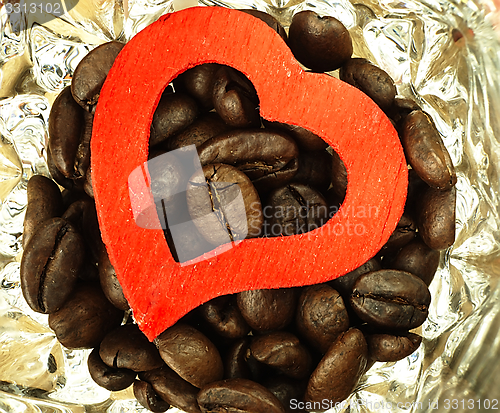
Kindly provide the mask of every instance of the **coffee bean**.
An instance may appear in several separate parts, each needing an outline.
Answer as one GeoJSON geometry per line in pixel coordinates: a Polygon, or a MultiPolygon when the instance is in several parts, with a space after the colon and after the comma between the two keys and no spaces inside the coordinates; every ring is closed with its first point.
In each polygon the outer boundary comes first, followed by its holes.
{"type": "Polygon", "coordinates": [[[200,388],[209,383],[219,380],[223,377],[223,366],[221,357],[219,352],[213,343],[203,334],[193,327],[178,322],[163,332],[155,339],[155,343],[164,362],[181,377],[194,386],[200,388]]]}
{"type": "Polygon", "coordinates": [[[371,357],[374,361],[385,362],[394,362],[402,359],[413,353],[419,346],[422,340],[422,339],[419,335],[412,333],[408,333],[404,335],[396,335],[383,333],[367,334],[366,337],[370,359],[371,357]]]}
{"type": "Polygon", "coordinates": [[[341,294],[344,300],[348,299],[352,291],[354,285],[357,279],[362,275],[369,272],[374,271],[381,269],[381,266],[379,262],[376,258],[372,258],[364,264],[352,271],[327,283],[330,285],[341,294]]]}
{"type": "Polygon", "coordinates": [[[351,306],[358,316],[371,326],[394,330],[409,330],[417,327],[423,323],[427,317],[431,297],[428,289],[424,282],[413,274],[402,271],[388,269],[368,273],[361,276],[354,285],[350,301],[351,306]]]}
{"type": "Polygon", "coordinates": [[[240,128],[253,128],[260,127],[259,100],[253,84],[241,73],[234,69],[227,66],[221,66],[215,75],[213,91],[213,103],[216,111],[224,121],[224,122],[233,127],[240,128]]]}
{"type": "Polygon", "coordinates": [[[289,332],[281,331],[277,331],[264,334],[253,338],[250,345],[251,355],[259,362],[265,364],[294,379],[305,379],[311,373],[312,361],[311,356],[306,347],[301,344],[298,338],[289,332]]]}
{"type": "Polygon", "coordinates": [[[99,354],[104,363],[111,367],[129,369],[137,372],[151,370],[161,367],[163,362],[155,345],[148,340],[135,324],[125,324],[109,332],[101,342],[99,354]]]}
{"type": "Polygon", "coordinates": [[[352,58],[345,63],[341,68],[339,72],[339,76],[341,80],[350,84],[359,89],[367,95],[384,111],[390,111],[394,101],[396,93],[396,88],[392,79],[385,71],[372,64],[365,59],[359,58],[352,58]]]}
{"type": "Polygon", "coordinates": [[[53,104],[49,117],[49,148],[54,165],[62,174],[65,178],[74,179],[83,178],[75,165],[77,157],[77,153],[80,147],[82,132],[85,122],[84,111],[73,98],[69,85],[58,95],[53,104]]]}
{"type": "Polygon", "coordinates": [[[202,389],[197,397],[198,403],[203,413],[220,413],[227,412],[250,413],[285,413],[285,410],[279,401],[271,392],[261,385],[250,380],[235,378],[237,379],[229,379],[212,383],[202,389]]]}
{"type": "Polygon", "coordinates": [[[408,162],[424,182],[435,189],[447,190],[456,184],[456,173],[451,158],[431,117],[427,113],[417,110],[412,112],[406,117],[402,127],[401,140],[408,162]]]}
{"type": "Polygon", "coordinates": [[[127,388],[133,384],[136,374],[134,371],[125,369],[119,369],[110,367],[102,361],[99,355],[99,347],[93,349],[88,358],[88,366],[89,372],[93,380],[100,386],[111,391],[119,391],[127,388]]]}
{"type": "Polygon", "coordinates": [[[411,273],[422,279],[428,287],[431,283],[439,264],[440,258],[440,252],[429,248],[419,237],[402,248],[395,257],[389,264],[391,268],[411,273]]]}
{"type": "Polygon", "coordinates": [[[146,382],[150,383],[156,394],[163,400],[172,406],[177,408],[187,413],[200,413],[200,409],[198,405],[196,397],[200,390],[183,379],[166,365],[161,368],[145,372],[139,374],[140,379],[146,382]]]}
{"type": "Polygon", "coordinates": [[[229,165],[221,164],[203,166],[203,175],[196,173],[190,180],[187,190],[187,202],[190,215],[199,231],[207,241],[216,246],[243,239],[258,236],[261,232],[263,221],[263,214],[259,195],[248,177],[237,169],[229,165]]]}
{"type": "Polygon", "coordinates": [[[160,398],[158,396],[154,390],[152,385],[144,381],[135,380],[133,388],[134,395],[140,404],[147,409],[153,412],[163,412],[167,411],[171,406],[160,398]]]}
{"type": "Polygon", "coordinates": [[[242,315],[253,330],[264,331],[278,330],[287,326],[292,320],[294,315],[297,298],[296,290],[292,289],[281,289],[277,290],[253,290],[241,292],[237,294],[237,303],[242,315]]]}
{"type": "Polygon", "coordinates": [[[182,131],[192,124],[199,114],[199,110],[196,102],[193,98],[186,94],[178,93],[173,94],[165,93],[162,96],[154,113],[150,131],[150,141],[149,139],[150,148],[167,140],[176,134],[182,131]]]}
{"type": "Polygon", "coordinates": [[[427,189],[421,201],[417,219],[419,232],[422,239],[431,249],[442,250],[449,248],[455,242],[455,222],[456,190],[453,186],[449,191],[442,191],[431,188],[427,189]]]}
{"type": "Polygon", "coordinates": [[[324,354],[336,338],[343,332],[348,330],[349,326],[349,319],[347,311],[342,298],[336,290],[326,284],[310,286],[304,289],[298,301],[296,319],[296,326],[299,333],[303,337],[315,348],[324,354]]]}
{"type": "Polygon", "coordinates": [[[123,318],[123,312],[117,309],[107,300],[98,284],[94,283],[81,283],[75,290],[59,311],[49,314],[49,326],[55,333],[60,343],[66,347],[71,349],[84,348],[92,348],[97,347],[108,332],[119,326],[123,318]]]}
{"type": "Polygon", "coordinates": [[[337,403],[342,401],[347,398],[354,389],[359,379],[364,372],[367,362],[367,345],[364,337],[360,330],[352,328],[346,332],[341,334],[337,339],[330,347],[310,377],[305,394],[304,399],[306,403],[320,402],[326,399],[330,403],[337,403]]]}
{"type": "Polygon", "coordinates": [[[250,367],[247,362],[249,354],[250,337],[244,337],[235,341],[225,354],[224,359],[224,379],[240,378],[251,379],[252,375],[250,367]]]}
{"type": "Polygon", "coordinates": [[[306,152],[302,152],[299,156],[299,167],[297,173],[294,178],[294,181],[302,183],[312,187],[323,193],[327,190],[331,183],[331,177],[332,155],[323,149],[322,151],[306,152]]]}
{"type": "Polygon", "coordinates": [[[274,394],[284,407],[287,413],[306,413],[305,410],[296,408],[291,402],[292,399],[296,400],[302,400],[305,390],[307,382],[302,380],[301,381],[295,380],[283,375],[276,376],[270,376],[262,381],[262,385],[274,394]]]}
{"type": "Polygon", "coordinates": [[[115,270],[111,263],[107,252],[105,248],[102,248],[101,254],[98,267],[99,269],[99,274],[100,284],[103,291],[108,300],[117,308],[124,311],[129,310],[129,304],[125,297],[121,286],[117,278],[115,270]]]}
{"type": "Polygon", "coordinates": [[[29,179],[27,187],[27,206],[24,220],[23,241],[23,248],[25,248],[34,233],[40,224],[48,219],[60,216],[63,211],[63,202],[61,192],[56,184],[51,179],[41,175],[34,175],[29,179]]]}
{"type": "Polygon", "coordinates": [[[332,179],[332,189],[337,196],[340,202],[343,202],[344,198],[345,198],[348,181],[347,176],[347,171],[343,162],[337,153],[333,151],[332,156],[332,165],[331,169],[332,179]]]}
{"type": "Polygon", "coordinates": [[[21,263],[20,273],[21,285],[24,297],[29,305],[34,311],[49,314],[59,310],[69,297],[75,286],[85,258],[83,239],[74,227],[68,222],[61,218],[52,218],[41,223],[25,248],[21,263]]]}
{"type": "Polygon", "coordinates": [[[90,113],[94,113],[101,90],[108,73],[124,44],[114,41],[100,45],[94,49],[81,60],[74,72],[71,85],[71,92],[76,102],[90,113]]]}
{"type": "Polygon", "coordinates": [[[281,38],[286,42],[287,40],[287,35],[285,30],[283,27],[274,17],[267,13],[259,10],[253,9],[240,9],[240,11],[244,12],[253,16],[263,21],[264,22],[275,31],[276,31],[281,38]]]}
{"type": "Polygon", "coordinates": [[[176,92],[185,92],[197,100],[201,107],[205,111],[209,111],[214,108],[213,101],[213,90],[216,77],[216,73],[221,67],[221,65],[214,63],[206,63],[194,67],[179,75],[174,81],[175,88],[176,92]]]}
{"type": "Polygon", "coordinates": [[[406,245],[414,239],[416,235],[417,226],[415,222],[410,214],[405,212],[401,217],[398,223],[396,228],[391,235],[388,241],[384,245],[380,251],[379,255],[389,254],[397,251],[401,248],[406,245]]]}
{"type": "Polygon", "coordinates": [[[349,33],[345,26],[336,18],[329,16],[320,16],[316,13],[312,11],[302,11],[295,14],[290,25],[288,42],[289,46],[297,60],[308,68],[316,72],[326,72],[336,70],[341,66],[351,57],[353,50],[352,41],[349,33]]]}
{"type": "Polygon", "coordinates": [[[240,338],[245,336],[250,332],[250,328],[242,316],[237,306],[235,296],[222,296],[213,299],[200,306],[200,314],[215,332],[221,336],[229,338],[240,338]]]}
{"type": "Polygon", "coordinates": [[[270,122],[264,119],[263,118],[263,123],[265,127],[271,130],[275,129],[282,130],[292,138],[293,138],[300,148],[306,151],[321,151],[327,148],[328,144],[319,136],[302,127],[295,125],[287,124],[276,122],[270,122]]]}
{"type": "Polygon", "coordinates": [[[82,178],[76,179],[70,179],[65,177],[55,164],[50,151],[50,145],[47,148],[47,166],[51,176],[54,181],[61,186],[66,189],[75,191],[81,191],[83,188],[83,182],[82,178]]]}

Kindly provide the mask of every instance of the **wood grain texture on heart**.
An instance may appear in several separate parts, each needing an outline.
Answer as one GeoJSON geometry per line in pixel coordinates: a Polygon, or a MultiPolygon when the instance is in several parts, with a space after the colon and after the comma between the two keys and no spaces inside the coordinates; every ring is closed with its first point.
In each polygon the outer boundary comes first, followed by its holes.
{"type": "MultiPolygon", "coordinates": [[[[391,123],[373,101],[356,89],[328,75],[304,72],[280,37],[263,22],[243,12],[218,7],[198,7],[166,15],[135,36],[122,50],[109,74],[100,96],[95,117],[92,141],[92,166],[94,191],[102,235],[112,263],[141,330],[152,339],[193,308],[216,296],[252,289],[287,287],[325,282],[358,267],[374,255],[388,239],[403,212],[407,187],[407,167],[398,136],[391,123]],[[275,238],[257,238],[243,241],[229,250],[190,265],[182,266],[174,261],[161,229],[140,228],[134,220],[128,186],[129,175],[147,161],[150,124],[161,94],[170,81],[189,68],[207,62],[214,62],[231,66],[245,74],[254,85],[259,96],[261,116],[269,120],[298,125],[319,135],[335,149],[347,167],[349,181],[346,198],[338,213],[322,227],[306,234],[275,238]]],[[[146,187],[142,194],[138,194],[146,208],[153,198],[146,187]]]]}

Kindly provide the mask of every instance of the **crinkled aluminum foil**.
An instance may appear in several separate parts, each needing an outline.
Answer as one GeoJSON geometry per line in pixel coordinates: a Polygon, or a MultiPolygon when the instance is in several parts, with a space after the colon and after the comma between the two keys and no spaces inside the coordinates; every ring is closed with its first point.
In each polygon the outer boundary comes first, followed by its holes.
{"type": "MultiPolygon", "coordinates": [[[[500,408],[500,272],[499,233],[500,75],[500,44],[494,28],[500,23],[500,13],[493,2],[433,0],[425,1],[397,0],[327,0],[245,0],[237,1],[199,0],[201,5],[218,5],[236,8],[256,8],[275,15],[286,28],[294,13],[306,9],[337,17],[349,28],[355,43],[355,54],[368,58],[387,71],[395,81],[400,95],[413,98],[433,117],[457,168],[457,235],[455,245],[442,256],[440,267],[431,287],[432,305],[429,318],[422,327],[423,344],[413,355],[396,363],[377,363],[364,377],[346,405],[332,410],[357,412],[486,411],[500,408]],[[464,36],[454,42],[457,30],[464,36]]],[[[89,376],[86,365],[87,351],[69,351],[60,345],[47,325],[47,316],[33,313],[23,300],[19,283],[22,227],[26,202],[26,184],[32,174],[49,174],[46,165],[47,121],[52,101],[61,89],[70,82],[74,69],[86,53],[99,44],[114,39],[125,41],[163,14],[198,4],[196,0],[64,0],[69,12],[59,18],[48,18],[30,14],[9,20],[4,3],[0,3],[0,203],[0,412],[130,412],[143,410],[133,398],[131,389],[111,393],[95,385],[89,376]]]]}

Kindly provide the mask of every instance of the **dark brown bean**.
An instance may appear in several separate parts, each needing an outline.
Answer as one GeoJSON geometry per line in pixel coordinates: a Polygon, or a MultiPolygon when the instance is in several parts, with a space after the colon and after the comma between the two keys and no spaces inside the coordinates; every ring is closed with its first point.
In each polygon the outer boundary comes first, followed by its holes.
{"type": "Polygon", "coordinates": [[[381,266],[379,262],[376,258],[372,258],[364,264],[356,269],[340,277],[329,282],[329,286],[330,285],[341,294],[344,299],[348,299],[352,291],[354,285],[357,279],[362,275],[369,272],[374,271],[381,269],[381,266]]]}
{"type": "MultiPolygon", "coordinates": [[[[308,383],[304,398],[305,402],[320,402],[327,399],[329,403],[337,403],[342,401],[347,398],[354,389],[359,379],[364,372],[367,362],[367,345],[363,334],[358,329],[352,328],[348,331],[341,334],[331,346],[312,374],[308,383]]],[[[327,409],[318,409],[321,411],[327,409]]]]}
{"type": "Polygon", "coordinates": [[[187,190],[187,202],[190,215],[200,233],[209,242],[214,246],[218,246],[235,241],[255,237],[261,234],[263,219],[262,209],[259,195],[249,178],[235,167],[223,164],[212,164],[203,166],[203,175],[196,173],[190,179],[187,190]]]}
{"type": "Polygon", "coordinates": [[[413,353],[419,346],[422,340],[422,339],[419,335],[412,333],[408,333],[404,335],[395,335],[383,333],[376,333],[374,334],[368,334],[366,338],[368,346],[369,355],[372,360],[382,362],[394,362],[402,359],[413,353]]]}
{"type": "Polygon", "coordinates": [[[322,151],[314,151],[302,152],[299,157],[299,167],[297,173],[294,178],[294,182],[299,182],[315,188],[323,193],[327,190],[331,183],[331,177],[332,155],[323,149],[322,151]]]}
{"type": "Polygon", "coordinates": [[[326,72],[336,70],[341,66],[351,57],[353,50],[352,41],[349,32],[341,22],[332,16],[320,16],[316,13],[312,11],[301,11],[293,16],[290,26],[288,44],[294,55],[298,61],[308,68],[316,72],[326,72]]]}
{"type": "Polygon", "coordinates": [[[151,384],[154,390],[158,395],[163,400],[172,406],[177,408],[187,413],[201,413],[196,399],[199,389],[195,387],[183,379],[166,365],[160,368],[139,374],[140,379],[151,384]]]}
{"type": "Polygon", "coordinates": [[[222,296],[213,299],[202,305],[199,309],[201,315],[214,331],[221,336],[229,338],[240,338],[245,336],[250,332],[250,328],[244,319],[236,304],[236,296],[222,296]]]}
{"type": "Polygon", "coordinates": [[[411,273],[422,279],[428,287],[431,283],[439,264],[440,258],[440,251],[430,249],[419,237],[412,242],[403,247],[389,264],[391,268],[411,273]]]}
{"type": "Polygon", "coordinates": [[[42,222],[31,238],[24,251],[22,258],[20,272],[21,285],[24,297],[29,305],[34,311],[49,314],[59,310],[67,300],[74,288],[85,259],[85,253],[83,239],[76,229],[68,222],[61,218],[53,218],[42,222]]]}
{"type": "Polygon", "coordinates": [[[240,378],[251,379],[252,375],[250,367],[247,362],[249,354],[250,337],[244,337],[235,341],[230,348],[226,351],[224,359],[224,379],[240,378]]]}
{"type": "Polygon", "coordinates": [[[193,327],[179,322],[166,330],[155,339],[155,343],[164,362],[181,377],[194,386],[200,388],[209,383],[219,380],[223,377],[223,366],[221,357],[219,352],[213,343],[203,334],[193,327]]]}
{"type": "Polygon", "coordinates": [[[269,366],[290,377],[296,379],[305,379],[311,373],[312,361],[311,356],[306,347],[302,345],[297,337],[290,333],[285,331],[277,331],[254,337],[251,342],[250,347],[251,355],[259,362],[269,366]]]}
{"type": "Polygon", "coordinates": [[[361,276],[355,283],[350,301],[352,308],[361,319],[375,327],[394,330],[409,330],[417,327],[423,323],[427,317],[431,297],[428,289],[424,282],[413,274],[402,271],[386,269],[368,273],[361,276]]]}
{"type": "Polygon", "coordinates": [[[456,184],[456,173],[451,158],[431,117],[420,109],[412,112],[406,117],[402,127],[401,140],[408,162],[424,182],[435,189],[447,190],[456,184]]]}
{"type": "Polygon", "coordinates": [[[48,169],[53,180],[58,184],[64,188],[70,190],[74,190],[74,192],[82,190],[83,180],[82,178],[78,179],[70,179],[65,177],[57,167],[54,162],[53,158],[50,151],[50,145],[47,149],[47,163],[48,169]]]}
{"type": "Polygon", "coordinates": [[[167,411],[170,407],[170,405],[158,397],[151,384],[144,381],[135,380],[133,388],[134,395],[140,404],[152,412],[157,412],[159,413],[167,411]]]}
{"type": "Polygon", "coordinates": [[[261,385],[250,380],[238,379],[229,379],[212,383],[202,389],[198,395],[197,400],[203,413],[222,413],[226,412],[251,413],[285,413],[285,410],[279,401],[271,392],[261,385]]]}
{"type": "Polygon", "coordinates": [[[279,289],[275,290],[253,290],[241,292],[237,294],[237,304],[243,316],[252,329],[259,331],[265,331],[278,330],[284,328],[292,321],[295,311],[297,297],[296,290],[292,289],[279,289]]]}
{"type": "Polygon", "coordinates": [[[308,287],[304,289],[298,301],[296,319],[296,326],[299,333],[303,337],[314,347],[324,354],[336,338],[343,332],[348,330],[349,326],[349,319],[347,311],[342,298],[336,290],[326,284],[321,284],[308,287]]]}
{"type": "Polygon", "coordinates": [[[99,97],[101,89],[106,79],[107,75],[124,44],[114,41],[100,45],[94,49],[81,60],[74,72],[71,85],[71,91],[74,98],[77,103],[89,112],[93,113],[99,97]]]}
{"type": "Polygon", "coordinates": [[[187,93],[197,100],[203,110],[208,111],[214,108],[213,101],[213,93],[214,83],[216,79],[215,74],[220,69],[221,65],[213,63],[206,63],[194,67],[181,74],[173,81],[176,88],[176,92],[181,91],[187,93]]]}
{"type": "Polygon", "coordinates": [[[271,122],[263,119],[263,123],[266,128],[272,129],[276,129],[285,131],[288,135],[294,139],[300,148],[306,151],[321,151],[327,148],[328,144],[319,136],[300,126],[276,122],[271,122]]]}
{"type": "Polygon", "coordinates": [[[141,332],[136,324],[125,324],[109,332],[101,342],[99,354],[104,363],[111,367],[129,369],[137,372],[151,370],[161,367],[163,362],[157,349],[154,344],[149,341],[145,335],[141,332]]]}
{"type": "Polygon", "coordinates": [[[25,248],[38,226],[46,220],[51,218],[58,217],[63,213],[63,202],[61,192],[56,184],[50,179],[41,175],[34,175],[29,179],[27,187],[27,206],[24,220],[23,241],[23,247],[25,248]]]}
{"type": "Polygon", "coordinates": [[[278,398],[287,413],[306,413],[305,410],[296,408],[291,400],[302,400],[305,390],[307,382],[295,380],[283,375],[277,376],[269,376],[262,381],[262,384],[278,398]]]}
{"type": "Polygon", "coordinates": [[[331,170],[332,178],[332,189],[337,196],[340,202],[343,202],[344,198],[345,198],[348,181],[347,176],[347,171],[343,162],[337,153],[333,151],[332,156],[332,166],[331,170]]]}
{"type": "Polygon", "coordinates": [[[100,283],[102,289],[108,300],[116,307],[121,310],[125,311],[129,309],[129,304],[125,297],[121,286],[117,278],[116,273],[109,259],[108,253],[105,248],[102,248],[101,254],[98,267],[100,283]]]}
{"type": "Polygon", "coordinates": [[[267,13],[259,10],[253,9],[241,9],[240,11],[244,12],[253,16],[263,21],[264,22],[275,31],[276,31],[281,38],[286,42],[287,40],[287,35],[285,30],[283,27],[274,17],[267,13]]]}
{"type": "Polygon", "coordinates": [[[446,249],[452,245],[455,240],[455,219],[456,197],[456,190],[453,186],[449,191],[441,191],[430,188],[426,190],[420,203],[420,207],[417,218],[419,233],[422,239],[431,249],[440,250],[446,249]]]}
{"type": "Polygon", "coordinates": [[[379,255],[383,255],[392,253],[397,251],[404,246],[411,242],[416,236],[417,225],[416,223],[410,214],[405,212],[401,217],[398,223],[396,228],[391,235],[389,239],[380,251],[379,255]]]}
{"type": "Polygon", "coordinates": [[[223,66],[216,72],[213,90],[213,102],[215,110],[228,125],[238,128],[253,128],[260,127],[259,100],[256,91],[252,84],[243,74],[232,68],[227,66],[223,66]]]}
{"type": "Polygon", "coordinates": [[[90,283],[83,283],[77,287],[73,293],[61,309],[56,312],[49,315],[49,325],[55,333],[60,343],[66,347],[71,349],[82,348],[92,348],[97,347],[108,332],[120,325],[123,318],[123,312],[117,309],[107,300],[98,284],[90,283]]]}
{"type": "Polygon", "coordinates": [[[359,58],[352,58],[343,65],[339,72],[340,79],[359,89],[367,95],[384,111],[390,111],[394,101],[397,92],[392,78],[383,70],[372,64],[365,59],[359,58]]]}
{"type": "Polygon", "coordinates": [[[137,374],[131,370],[123,369],[118,369],[110,367],[102,361],[99,355],[99,348],[93,349],[88,358],[88,366],[89,372],[93,380],[100,386],[111,391],[119,391],[127,388],[132,385],[137,374]]]}

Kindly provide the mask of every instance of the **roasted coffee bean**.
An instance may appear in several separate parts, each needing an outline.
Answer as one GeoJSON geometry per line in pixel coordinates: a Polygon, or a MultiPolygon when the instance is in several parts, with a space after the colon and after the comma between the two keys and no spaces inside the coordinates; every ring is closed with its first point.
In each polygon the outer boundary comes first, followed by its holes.
{"type": "Polygon", "coordinates": [[[137,373],[131,370],[112,368],[105,364],[101,359],[99,355],[99,348],[93,349],[88,358],[88,366],[89,372],[93,380],[100,386],[111,391],[119,391],[127,388],[132,385],[137,373]]]}
{"type": "Polygon", "coordinates": [[[260,127],[259,102],[257,94],[253,85],[243,74],[232,68],[227,66],[221,66],[215,75],[213,91],[213,103],[216,111],[227,124],[233,127],[240,128],[253,128],[260,127]]]}
{"type": "Polygon", "coordinates": [[[39,225],[48,219],[61,216],[63,209],[63,202],[61,192],[56,184],[51,179],[41,175],[34,175],[29,179],[27,187],[27,206],[24,220],[23,241],[22,242],[24,249],[39,225]]]}
{"type": "Polygon", "coordinates": [[[403,335],[396,335],[384,333],[376,333],[374,334],[367,334],[366,339],[368,346],[369,355],[372,360],[382,362],[394,362],[402,359],[413,353],[419,346],[422,340],[422,339],[419,335],[412,333],[407,333],[403,335]]]}
{"type": "Polygon", "coordinates": [[[250,328],[241,314],[237,306],[235,296],[222,296],[213,299],[202,305],[199,310],[202,317],[210,326],[213,330],[221,336],[229,338],[238,338],[246,336],[250,332],[250,328]]]}
{"type": "Polygon", "coordinates": [[[258,236],[261,232],[263,221],[263,214],[259,195],[250,180],[244,173],[229,165],[221,164],[203,166],[203,176],[197,172],[190,180],[187,190],[187,202],[190,215],[199,231],[207,241],[216,246],[239,240],[258,236]]]}
{"type": "Polygon", "coordinates": [[[387,269],[368,273],[361,276],[354,285],[350,301],[351,306],[358,316],[371,326],[394,330],[409,330],[420,326],[426,319],[431,298],[428,288],[421,279],[410,273],[396,270],[387,269]]]}
{"type": "Polygon", "coordinates": [[[125,44],[113,41],[101,45],[94,49],[83,58],[78,65],[72,77],[71,90],[73,97],[78,104],[89,112],[94,113],[102,86],[116,58],[125,44]]]}
{"type": "Polygon", "coordinates": [[[391,268],[411,273],[422,279],[428,287],[431,283],[439,264],[440,258],[440,251],[430,249],[420,238],[415,239],[415,240],[403,247],[389,264],[391,268]]]}
{"type": "Polygon", "coordinates": [[[286,331],[278,331],[264,334],[253,338],[250,345],[251,355],[259,362],[269,366],[290,377],[296,379],[305,379],[311,373],[312,367],[312,359],[310,354],[306,347],[302,345],[296,336],[286,331]]]}
{"type": "Polygon", "coordinates": [[[100,284],[103,291],[108,300],[117,308],[124,311],[129,310],[129,304],[125,297],[121,286],[117,278],[115,270],[111,263],[107,252],[105,248],[102,248],[101,255],[98,264],[100,284]]]}
{"type": "Polygon", "coordinates": [[[153,412],[164,412],[171,408],[169,404],[161,399],[154,390],[151,384],[144,381],[135,380],[133,388],[134,395],[139,403],[144,407],[149,410],[153,412]]]}
{"type": "Polygon", "coordinates": [[[83,182],[83,189],[88,196],[94,199],[94,195],[92,183],[92,169],[90,165],[89,166],[86,172],[84,181],[83,182]]]}
{"type": "Polygon", "coordinates": [[[402,126],[401,141],[408,162],[424,182],[436,189],[447,190],[456,184],[456,173],[451,158],[431,117],[426,113],[420,110],[416,110],[407,115],[402,126]]]}
{"type": "Polygon", "coordinates": [[[241,9],[240,11],[244,12],[253,16],[263,21],[264,22],[275,31],[276,31],[281,38],[286,42],[287,40],[287,35],[285,30],[283,27],[274,17],[267,13],[259,10],[253,9],[241,9]]]}
{"type": "Polygon", "coordinates": [[[80,179],[82,176],[76,166],[77,152],[82,149],[80,147],[83,127],[86,121],[84,115],[84,110],[74,101],[69,85],[58,95],[53,104],[49,117],[49,148],[54,165],[62,174],[65,178],[74,179],[80,179]]]}
{"type": "Polygon", "coordinates": [[[340,277],[333,280],[328,283],[330,285],[341,294],[344,300],[349,298],[356,280],[363,274],[381,269],[380,262],[376,258],[372,258],[364,264],[356,269],[340,277]]]}
{"type": "Polygon", "coordinates": [[[73,293],[65,303],[61,309],[56,312],[49,315],[49,326],[55,333],[60,343],[66,347],[71,349],[84,348],[92,348],[97,347],[107,333],[120,325],[123,319],[123,311],[118,310],[108,301],[97,283],[83,283],[78,285],[73,293]]]}
{"type": "Polygon", "coordinates": [[[322,151],[306,152],[302,152],[299,157],[299,167],[297,173],[294,178],[294,182],[299,182],[315,188],[323,193],[327,190],[331,183],[331,177],[332,155],[324,150],[322,151]]]}
{"type": "Polygon", "coordinates": [[[396,228],[391,235],[389,239],[380,251],[379,255],[389,254],[393,252],[397,251],[401,248],[406,245],[414,239],[416,235],[417,226],[415,222],[410,214],[405,212],[401,217],[398,223],[396,228]]]}
{"type": "Polygon", "coordinates": [[[181,262],[183,263],[199,257],[205,253],[212,251],[214,247],[213,244],[209,243],[200,233],[193,221],[185,221],[183,225],[182,231],[176,233],[175,243],[174,241],[168,225],[164,232],[165,238],[173,257],[176,262],[181,262]]]}
{"type": "Polygon", "coordinates": [[[206,141],[220,134],[228,132],[230,128],[220,117],[216,112],[210,112],[205,115],[197,119],[183,131],[165,141],[165,146],[167,150],[172,150],[191,145],[198,147],[206,141]]]}
{"type": "Polygon", "coordinates": [[[154,113],[150,131],[150,138],[149,142],[150,148],[167,140],[176,134],[182,131],[192,124],[199,114],[199,110],[196,102],[193,98],[186,94],[178,93],[173,94],[165,93],[162,96],[154,113]]]}
{"type": "Polygon", "coordinates": [[[359,379],[364,372],[367,362],[367,345],[361,330],[352,328],[346,332],[341,334],[337,339],[330,347],[310,377],[304,397],[305,402],[320,402],[325,399],[332,403],[340,402],[347,398],[354,389],[359,379]]]}
{"type": "Polygon", "coordinates": [[[83,238],[71,224],[62,218],[51,218],[38,225],[37,229],[26,246],[21,262],[20,275],[21,285],[24,297],[31,308],[37,312],[49,314],[59,310],[67,300],[75,287],[79,274],[82,269],[85,257],[83,238]]]}
{"type": "Polygon", "coordinates": [[[166,365],[161,368],[145,372],[139,374],[140,379],[151,384],[154,390],[159,397],[173,407],[175,407],[187,413],[201,413],[196,399],[199,389],[195,387],[183,379],[166,365]]]}
{"type": "Polygon", "coordinates": [[[216,77],[215,78],[216,73],[221,67],[221,65],[214,63],[206,63],[194,67],[179,75],[174,81],[175,88],[176,92],[182,91],[187,93],[197,100],[203,110],[208,111],[214,108],[213,101],[213,90],[216,77]]]}
{"type": "Polygon", "coordinates": [[[420,110],[420,108],[416,102],[411,99],[398,97],[394,97],[393,106],[389,112],[391,119],[399,126],[401,121],[410,113],[415,110],[420,110]]]}
{"type": "Polygon", "coordinates": [[[273,131],[268,131],[264,129],[252,129],[248,130],[237,130],[217,136],[207,141],[198,148],[199,157],[202,165],[218,162],[232,165],[248,175],[256,187],[273,188],[278,187],[290,181],[297,172],[299,151],[295,142],[288,136],[281,132],[273,131]]]}
{"type": "Polygon", "coordinates": [[[222,413],[227,412],[250,413],[285,413],[285,410],[279,401],[271,392],[261,385],[255,382],[249,380],[236,378],[238,379],[229,379],[212,383],[202,388],[197,397],[198,403],[203,413],[222,413]]]}
{"type": "Polygon", "coordinates": [[[295,311],[297,296],[297,290],[288,288],[290,289],[260,290],[253,290],[241,292],[237,294],[237,303],[242,315],[253,330],[258,331],[267,331],[283,329],[292,321],[295,311]]]}
{"type": "Polygon", "coordinates": [[[229,349],[225,352],[224,361],[224,378],[226,379],[239,378],[252,379],[253,377],[250,367],[247,362],[249,355],[250,337],[244,337],[235,341],[229,349]]]}
{"type": "Polygon", "coordinates": [[[332,188],[331,188],[338,197],[338,198],[342,203],[345,197],[348,182],[347,175],[347,171],[343,162],[337,153],[333,151],[332,156],[332,166],[331,170],[332,178],[332,188]]]}
{"type": "Polygon", "coordinates": [[[111,367],[129,369],[137,372],[151,370],[161,367],[163,362],[157,349],[154,344],[149,341],[145,335],[141,332],[136,324],[125,324],[109,332],[101,342],[99,354],[104,363],[111,367]]]}
{"type": "Polygon", "coordinates": [[[223,366],[221,357],[219,352],[213,343],[203,334],[195,328],[179,322],[166,330],[155,339],[155,343],[164,362],[181,377],[194,386],[200,388],[209,383],[219,380],[223,377],[223,366]]]}
{"type": "Polygon", "coordinates": [[[265,208],[266,214],[265,232],[267,236],[278,236],[282,235],[286,236],[304,233],[314,230],[322,226],[328,219],[328,206],[326,201],[322,195],[314,189],[306,185],[299,183],[291,183],[283,187],[275,190],[268,196],[268,204],[265,208]]]}
{"type": "Polygon", "coordinates": [[[304,288],[298,301],[296,319],[296,327],[301,336],[305,338],[309,344],[324,354],[336,338],[343,332],[348,330],[349,326],[349,317],[343,300],[339,293],[327,284],[320,284],[304,288]]]}
{"type": "Polygon", "coordinates": [[[88,112],[84,111],[83,116],[83,123],[82,130],[78,147],[76,152],[75,159],[75,163],[76,177],[80,177],[85,178],[88,170],[90,167],[90,147],[93,125],[93,120],[94,116],[88,112]]]}
{"type": "Polygon", "coordinates": [[[264,119],[262,121],[266,128],[272,129],[276,129],[285,131],[289,136],[293,138],[300,148],[306,151],[321,151],[327,148],[328,144],[319,136],[302,127],[295,125],[287,124],[276,122],[270,122],[264,119]]]}
{"type": "Polygon", "coordinates": [[[82,190],[83,186],[83,179],[81,178],[76,180],[67,178],[60,171],[55,164],[50,151],[50,147],[47,147],[47,166],[51,176],[54,181],[65,189],[72,190],[75,192],[82,190]]]}
{"type": "Polygon", "coordinates": [[[372,64],[364,58],[351,58],[341,68],[339,72],[340,79],[359,89],[367,95],[384,111],[390,111],[394,101],[397,92],[392,78],[383,70],[372,64]]]}
{"type": "Polygon", "coordinates": [[[347,29],[340,21],[333,17],[329,16],[320,16],[316,13],[312,11],[302,11],[294,15],[289,30],[289,37],[288,42],[289,46],[297,60],[308,68],[316,72],[326,72],[335,70],[342,66],[351,56],[353,52],[353,47],[351,38],[347,29]]]}
{"type": "Polygon", "coordinates": [[[299,409],[290,401],[294,398],[295,401],[302,400],[305,390],[307,382],[295,380],[283,375],[273,376],[268,377],[262,381],[262,385],[274,394],[284,407],[287,413],[305,413],[305,410],[299,409]]]}
{"type": "Polygon", "coordinates": [[[430,188],[426,190],[420,203],[417,220],[419,233],[422,239],[431,249],[440,250],[446,249],[452,245],[455,239],[455,218],[456,196],[456,190],[454,187],[447,191],[441,191],[430,188]]]}

